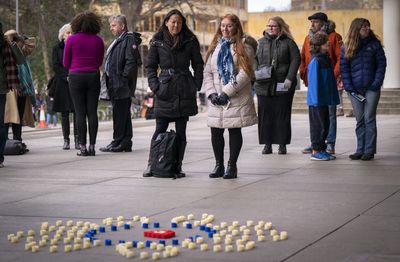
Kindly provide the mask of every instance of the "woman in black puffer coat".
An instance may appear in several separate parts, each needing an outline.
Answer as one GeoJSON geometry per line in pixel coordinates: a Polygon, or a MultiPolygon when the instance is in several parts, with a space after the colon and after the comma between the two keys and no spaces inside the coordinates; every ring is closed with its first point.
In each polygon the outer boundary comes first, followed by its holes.
{"type": "MultiPolygon", "coordinates": [[[[166,132],[170,122],[175,122],[175,127],[179,142],[178,149],[178,162],[176,168],[176,174],[179,178],[186,175],[182,172],[182,162],[186,146],[186,127],[189,116],[197,115],[197,101],[196,93],[201,89],[203,78],[203,67],[204,63],[200,51],[200,45],[196,37],[186,25],[186,20],[180,11],[175,9],[171,11],[166,15],[162,25],[151,41],[146,68],[147,70],[149,87],[155,95],[155,100],[154,113],[156,120],[156,129],[152,138],[152,145],[160,133],[166,132]],[[194,74],[191,73],[190,66],[192,67],[194,74]]],[[[147,177],[152,176],[151,167],[152,160],[149,156],[148,167],[144,172],[142,176],[147,177]]]]}
{"type": "Polygon", "coordinates": [[[78,140],[77,126],[75,120],[74,106],[70,94],[68,81],[67,79],[68,75],[68,71],[63,65],[63,57],[65,42],[71,33],[72,33],[70,24],[66,24],[60,28],[58,37],[60,42],[56,44],[53,48],[52,55],[52,65],[54,73],[54,77],[49,87],[49,96],[54,98],[53,111],[57,112],[61,112],[61,122],[64,141],[63,149],[66,150],[70,149],[70,113],[74,114],[73,115],[74,138],[75,144],[75,149],[79,149],[78,140]]]}

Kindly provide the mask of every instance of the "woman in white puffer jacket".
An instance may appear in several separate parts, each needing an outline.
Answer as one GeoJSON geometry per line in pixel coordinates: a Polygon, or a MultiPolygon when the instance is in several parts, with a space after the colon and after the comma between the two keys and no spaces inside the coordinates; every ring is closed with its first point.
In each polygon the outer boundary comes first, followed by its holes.
{"type": "Polygon", "coordinates": [[[237,169],[236,164],[243,142],[241,131],[242,127],[250,126],[257,123],[257,118],[251,90],[251,80],[253,76],[252,66],[257,45],[256,40],[244,34],[238,16],[231,14],[227,14],[221,18],[220,25],[211,43],[206,56],[206,65],[204,71],[203,87],[206,91],[209,102],[208,113],[208,125],[211,129],[212,144],[216,163],[215,169],[210,174],[210,178],[222,177],[225,179],[237,178],[237,169]],[[229,134],[229,140],[230,156],[226,172],[224,166],[224,146],[225,144],[223,135],[225,128],[228,128],[229,134]]]}

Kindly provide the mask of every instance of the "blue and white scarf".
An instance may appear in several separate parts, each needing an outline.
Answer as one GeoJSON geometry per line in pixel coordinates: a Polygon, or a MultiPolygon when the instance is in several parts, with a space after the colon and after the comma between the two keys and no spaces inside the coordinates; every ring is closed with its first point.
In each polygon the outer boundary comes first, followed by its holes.
{"type": "Polygon", "coordinates": [[[223,38],[221,38],[220,41],[221,48],[218,54],[217,63],[217,69],[220,77],[224,85],[235,82],[235,70],[234,66],[233,57],[230,50],[231,41],[223,38]]]}

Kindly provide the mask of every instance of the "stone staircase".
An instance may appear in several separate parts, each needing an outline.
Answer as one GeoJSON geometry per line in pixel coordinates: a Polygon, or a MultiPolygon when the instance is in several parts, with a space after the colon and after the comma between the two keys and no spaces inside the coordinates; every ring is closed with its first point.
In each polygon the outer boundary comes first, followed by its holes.
{"type": "MultiPolygon", "coordinates": [[[[400,89],[382,89],[381,94],[380,100],[378,105],[377,114],[400,114],[400,89]]],[[[308,108],[306,102],[307,90],[296,90],[293,102],[292,113],[308,113],[308,108]]],[[[352,108],[351,104],[346,92],[343,92],[344,106],[344,111],[349,112],[352,108]]]]}

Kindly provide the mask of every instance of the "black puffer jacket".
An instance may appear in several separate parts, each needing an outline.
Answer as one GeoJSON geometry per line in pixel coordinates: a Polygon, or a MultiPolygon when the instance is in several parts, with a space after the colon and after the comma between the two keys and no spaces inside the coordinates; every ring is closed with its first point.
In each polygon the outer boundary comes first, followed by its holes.
{"type": "Polygon", "coordinates": [[[54,73],[54,78],[52,82],[52,87],[48,86],[53,90],[54,94],[48,94],[54,98],[53,111],[58,112],[74,112],[74,106],[70,94],[68,80],[67,82],[68,71],[63,65],[63,56],[65,44],[63,40],[53,47],[52,54],[52,65],[54,73]]]}
{"type": "Polygon", "coordinates": [[[106,80],[108,93],[111,99],[123,99],[133,97],[136,89],[136,85],[138,70],[138,66],[141,65],[141,59],[138,47],[141,42],[140,33],[124,32],[116,41],[108,55],[109,57],[109,69],[108,76],[106,80]]]}
{"type": "Polygon", "coordinates": [[[148,63],[146,67],[148,74],[148,81],[150,89],[155,93],[155,102],[154,113],[156,118],[173,118],[196,115],[197,111],[196,91],[201,89],[203,78],[203,67],[204,63],[200,51],[200,45],[195,35],[187,33],[183,38],[182,47],[174,51],[164,42],[162,33],[156,33],[150,43],[150,48],[148,56],[148,63]],[[188,68],[191,66],[194,72],[194,77],[188,68]],[[160,70],[158,75],[158,68],[160,70]]]}

